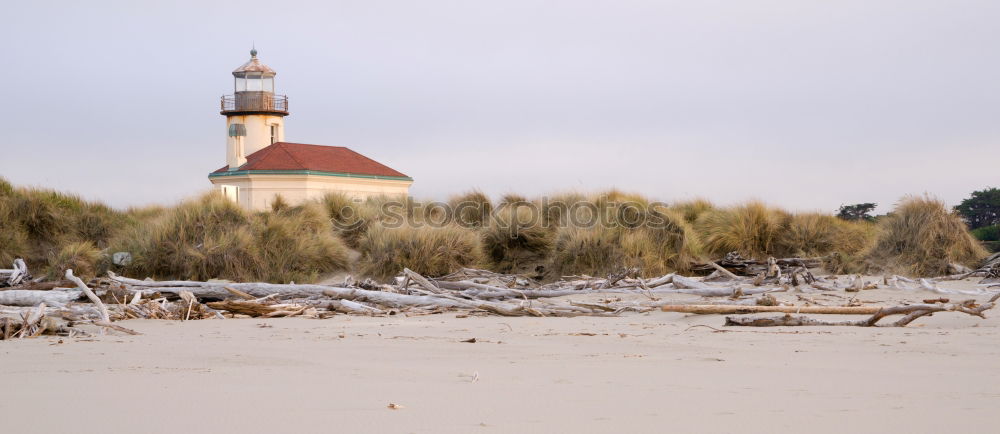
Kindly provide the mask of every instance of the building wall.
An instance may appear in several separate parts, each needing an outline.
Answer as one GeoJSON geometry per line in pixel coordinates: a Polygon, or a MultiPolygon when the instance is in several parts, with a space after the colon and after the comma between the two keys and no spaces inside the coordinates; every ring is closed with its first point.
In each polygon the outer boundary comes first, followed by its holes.
{"type": "Polygon", "coordinates": [[[395,196],[406,197],[412,181],[346,177],[338,176],[310,175],[278,175],[274,174],[262,175],[249,174],[247,175],[216,177],[210,178],[214,185],[231,185],[239,188],[237,201],[244,208],[250,210],[268,210],[278,194],[290,205],[300,204],[305,201],[319,199],[329,192],[339,192],[362,199],[374,196],[395,196]]]}
{"type": "Polygon", "coordinates": [[[284,141],[284,117],[275,115],[254,114],[248,115],[227,116],[226,130],[227,138],[227,161],[230,165],[233,160],[234,146],[235,142],[232,137],[228,137],[229,126],[234,123],[240,123],[245,125],[247,135],[243,139],[244,157],[271,145],[271,138],[270,125],[278,125],[278,137],[276,141],[284,141]]]}

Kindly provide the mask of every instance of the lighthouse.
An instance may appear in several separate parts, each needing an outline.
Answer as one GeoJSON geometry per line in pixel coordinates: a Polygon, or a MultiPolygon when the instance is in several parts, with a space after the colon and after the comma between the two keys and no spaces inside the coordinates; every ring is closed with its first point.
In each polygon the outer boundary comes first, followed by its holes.
{"type": "Polygon", "coordinates": [[[228,198],[236,202],[246,209],[256,211],[269,209],[279,196],[283,202],[293,205],[320,199],[328,193],[339,193],[360,199],[376,196],[406,197],[413,179],[402,173],[346,147],[285,142],[284,118],[288,115],[288,96],[275,94],[275,71],[258,60],[257,49],[252,49],[249,60],[232,72],[234,79],[233,94],[221,97],[221,114],[226,117],[226,165],[208,175],[210,181],[228,198]]]}
{"type": "Polygon", "coordinates": [[[246,163],[246,156],[284,139],[284,117],[288,115],[288,96],[275,94],[275,80],[276,72],[258,59],[256,49],[252,49],[250,59],[232,72],[234,79],[234,94],[224,95],[221,100],[221,114],[226,117],[228,135],[227,140],[227,162],[231,170],[235,170],[246,163]]]}

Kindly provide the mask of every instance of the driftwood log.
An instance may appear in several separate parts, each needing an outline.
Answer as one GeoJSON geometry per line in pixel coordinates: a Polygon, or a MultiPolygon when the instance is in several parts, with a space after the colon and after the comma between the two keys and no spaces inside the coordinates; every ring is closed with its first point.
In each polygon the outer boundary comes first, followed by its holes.
{"type": "Polygon", "coordinates": [[[1000,294],[996,294],[983,304],[976,304],[975,299],[953,304],[944,303],[940,304],[919,304],[881,308],[868,319],[849,321],[823,321],[806,317],[786,315],[779,317],[764,318],[746,317],[727,317],[725,325],[730,326],[748,326],[761,327],[784,326],[848,326],[871,327],[880,326],[903,327],[921,317],[931,315],[938,312],[959,312],[979,317],[985,318],[984,312],[993,308],[1000,297],[1000,294]],[[892,315],[904,315],[901,319],[886,325],[878,324],[881,319],[892,315]]]}
{"type": "Polygon", "coordinates": [[[721,261],[704,263],[696,263],[692,265],[692,270],[699,273],[708,273],[716,270],[720,267],[736,275],[753,277],[763,272],[768,275],[772,275],[771,264],[777,267],[780,274],[787,274],[799,267],[807,269],[820,267],[822,263],[821,258],[769,258],[769,260],[758,260],[743,258],[736,252],[730,252],[721,261]]]}
{"type": "Polygon", "coordinates": [[[20,257],[16,257],[13,262],[13,268],[0,270],[0,286],[17,286],[23,282],[28,281],[31,277],[26,262],[20,257]]]}
{"type": "Polygon", "coordinates": [[[661,310],[665,312],[674,312],[698,314],[739,314],[776,312],[787,313],[830,314],[875,314],[883,308],[875,306],[763,306],[751,305],[747,306],[735,305],[674,305],[662,305],[661,310]]]}
{"type": "Polygon", "coordinates": [[[0,291],[0,305],[30,307],[37,306],[43,303],[50,306],[63,306],[70,302],[78,300],[84,294],[80,291],[53,291],[21,290],[8,290],[0,291]]]}

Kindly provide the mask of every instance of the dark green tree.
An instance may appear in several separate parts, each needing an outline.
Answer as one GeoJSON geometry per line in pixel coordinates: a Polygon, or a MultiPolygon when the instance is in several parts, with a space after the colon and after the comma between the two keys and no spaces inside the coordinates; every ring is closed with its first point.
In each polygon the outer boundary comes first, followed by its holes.
{"type": "Polygon", "coordinates": [[[974,191],[969,198],[964,200],[954,208],[962,217],[971,229],[1000,224],[1000,189],[991,187],[980,191],[974,191]]]}
{"type": "Polygon", "coordinates": [[[851,221],[862,220],[873,221],[874,217],[870,214],[878,205],[874,203],[859,203],[861,204],[845,205],[841,205],[836,216],[842,219],[851,221]]]}

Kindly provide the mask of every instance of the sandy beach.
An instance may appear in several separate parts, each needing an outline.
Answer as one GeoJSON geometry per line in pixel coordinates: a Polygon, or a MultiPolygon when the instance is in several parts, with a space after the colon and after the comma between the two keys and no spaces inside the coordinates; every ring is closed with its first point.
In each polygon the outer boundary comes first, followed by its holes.
{"type": "MultiPolygon", "coordinates": [[[[466,317],[453,313],[414,317],[361,317],[341,315],[330,319],[237,319],[178,322],[138,320],[120,323],[143,333],[139,336],[110,335],[76,339],[48,337],[0,342],[0,385],[9,397],[0,403],[4,432],[388,432],[392,433],[551,432],[932,432],[946,429],[986,433],[995,429],[995,410],[1000,403],[1000,377],[994,372],[1000,360],[1000,319],[940,313],[904,328],[818,327],[747,328],[722,327],[722,315],[699,316],[658,312],[617,317],[545,318],[466,317]]],[[[861,292],[858,299],[887,305],[939,297],[931,293],[882,289],[861,292]]],[[[851,295],[839,291],[835,296],[799,295],[832,304],[851,295]]],[[[947,282],[944,287],[973,287],[972,282],[947,282]]],[[[796,294],[780,294],[780,300],[797,300],[796,294]]]]}

